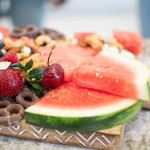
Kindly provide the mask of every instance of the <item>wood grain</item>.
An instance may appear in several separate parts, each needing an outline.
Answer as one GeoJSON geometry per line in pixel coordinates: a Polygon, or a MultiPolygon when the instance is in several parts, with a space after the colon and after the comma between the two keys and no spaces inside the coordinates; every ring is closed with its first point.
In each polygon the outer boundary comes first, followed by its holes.
{"type": "Polygon", "coordinates": [[[71,132],[54,130],[46,129],[31,125],[25,123],[24,119],[22,122],[17,124],[14,126],[10,126],[8,127],[4,126],[0,126],[0,135],[10,136],[19,138],[28,139],[46,142],[61,144],[77,146],[82,147],[93,148],[102,149],[119,150],[120,148],[123,131],[123,125],[120,125],[116,127],[110,129],[93,132],[71,132]]]}

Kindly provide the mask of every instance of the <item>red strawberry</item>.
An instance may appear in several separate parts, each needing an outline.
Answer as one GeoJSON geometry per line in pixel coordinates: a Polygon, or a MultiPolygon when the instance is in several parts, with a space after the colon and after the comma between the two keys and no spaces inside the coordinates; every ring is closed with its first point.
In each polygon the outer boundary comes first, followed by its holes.
{"type": "Polygon", "coordinates": [[[25,81],[24,76],[22,72],[23,71],[17,70],[15,70],[9,67],[10,68],[8,68],[5,70],[0,70],[0,96],[13,96],[19,93],[23,87],[25,81]]]}
{"type": "Polygon", "coordinates": [[[0,32],[2,33],[3,37],[3,38],[10,37],[9,29],[5,28],[7,27],[0,26],[0,32]]]}
{"type": "Polygon", "coordinates": [[[0,61],[4,60],[12,63],[13,65],[13,63],[17,63],[18,62],[18,58],[16,52],[10,52],[8,53],[7,53],[3,56],[0,58],[0,61]]]}

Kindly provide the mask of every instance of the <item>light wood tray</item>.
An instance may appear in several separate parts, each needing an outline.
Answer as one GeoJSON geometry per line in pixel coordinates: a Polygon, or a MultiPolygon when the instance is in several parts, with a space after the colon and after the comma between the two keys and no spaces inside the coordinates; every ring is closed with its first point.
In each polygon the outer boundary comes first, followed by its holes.
{"type": "Polygon", "coordinates": [[[121,145],[122,136],[124,132],[123,124],[110,129],[93,132],[71,132],[54,130],[46,129],[31,125],[25,123],[24,119],[22,122],[17,124],[13,126],[5,127],[7,126],[0,126],[0,135],[4,135],[9,136],[26,139],[48,142],[52,143],[69,145],[82,147],[93,148],[102,149],[119,150],[121,145]]]}

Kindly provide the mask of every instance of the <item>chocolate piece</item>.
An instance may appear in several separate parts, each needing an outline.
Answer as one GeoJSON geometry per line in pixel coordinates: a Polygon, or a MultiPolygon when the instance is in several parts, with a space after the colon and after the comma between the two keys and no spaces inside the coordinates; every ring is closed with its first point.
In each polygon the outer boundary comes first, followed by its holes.
{"type": "Polygon", "coordinates": [[[16,27],[12,30],[11,35],[11,36],[15,38],[19,38],[23,36],[26,36],[26,30],[24,28],[18,27],[16,27]]]}
{"type": "Polygon", "coordinates": [[[18,26],[14,27],[11,33],[11,36],[15,38],[19,38],[23,36],[28,36],[26,37],[35,38],[39,33],[39,31],[37,27],[33,25],[21,25],[23,26],[18,26]]]}
{"type": "Polygon", "coordinates": [[[15,96],[6,96],[4,97],[0,97],[0,101],[2,101],[6,100],[10,102],[15,102],[16,101],[15,96]]]}
{"type": "Polygon", "coordinates": [[[47,35],[51,37],[53,41],[54,40],[65,40],[65,36],[61,33],[55,30],[46,28],[42,28],[41,30],[40,28],[40,34],[45,35],[47,35]]]}
{"type": "Polygon", "coordinates": [[[39,98],[29,89],[28,88],[24,88],[16,97],[16,101],[20,104],[25,108],[26,108],[34,104],[35,102],[39,100],[39,98]]]}
{"type": "Polygon", "coordinates": [[[17,104],[10,104],[6,109],[9,113],[11,116],[9,118],[9,122],[10,120],[9,124],[16,123],[21,121],[24,115],[24,109],[21,105],[17,104]],[[12,115],[15,114],[17,115],[12,115]]]}
{"type": "Polygon", "coordinates": [[[31,38],[35,38],[39,33],[39,31],[37,27],[33,25],[28,25],[26,26],[27,36],[31,38]]]}
{"type": "Polygon", "coordinates": [[[47,94],[47,92],[48,94],[50,90],[45,88],[43,89],[42,89],[41,93],[37,96],[40,98],[41,98],[47,94]]]}
{"type": "Polygon", "coordinates": [[[22,120],[24,115],[24,109],[21,105],[17,104],[11,104],[10,102],[6,101],[0,101],[0,125],[3,125],[7,126],[12,125],[22,120]]]}
{"type": "Polygon", "coordinates": [[[1,40],[0,42],[0,49],[3,49],[4,45],[4,44],[1,40]]]}

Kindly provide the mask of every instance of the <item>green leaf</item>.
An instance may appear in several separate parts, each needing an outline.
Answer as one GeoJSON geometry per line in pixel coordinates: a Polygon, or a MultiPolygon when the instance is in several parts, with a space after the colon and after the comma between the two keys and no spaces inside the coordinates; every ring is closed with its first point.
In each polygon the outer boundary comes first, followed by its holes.
{"type": "Polygon", "coordinates": [[[29,71],[28,76],[30,79],[33,78],[37,78],[42,75],[42,74],[44,70],[39,67],[34,69],[33,69],[29,71]]]}
{"type": "Polygon", "coordinates": [[[31,58],[30,61],[26,63],[25,68],[28,70],[32,68],[33,64],[33,60],[31,58]]]}
{"type": "Polygon", "coordinates": [[[149,95],[149,101],[150,99],[150,78],[147,82],[148,93],[149,95]]]}
{"type": "Polygon", "coordinates": [[[21,69],[18,67],[10,67],[15,70],[21,69]]]}
{"type": "Polygon", "coordinates": [[[39,82],[35,80],[36,81],[29,80],[31,81],[27,81],[32,85],[33,84],[38,84],[39,82]]]}
{"type": "Polygon", "coordinates": [[[20,63],[19,64],[19,68],[23,71],[27,72],[26,68],[20,63]]]}
{"type": "Polygon", "coordinates": [[[31,88],[32,92],[37,95],[38,95],[42,94],[42,90],[40,89],[36,89],[32,87],[31,88]]]}
{"type": "Polygon", "coordinates": [[[33,88],[38,89],[44,89],[44,87],[38,84],[31,84],[33,88]]]}
{"type": "Polygon", "coordinates": [[[19,63],[13,63],[15,64],[11,64],[11,67],[19,67],[19,63]]]}
{"type": "Polygon", "coordinates": [[[42,74],[36,78],[36,81],[40,80],[41,81],[44,77],[44,75],[42,74]]]}
{"type": "Polygon", "coordinates": [[[38,82],[42,81],[43,77],[35,80],[28,79],[27,81],[32,84],[36,83],[40,83],[38,82]]]}

